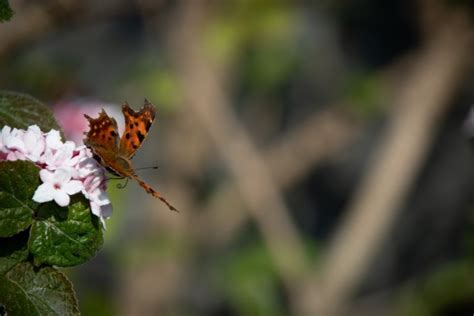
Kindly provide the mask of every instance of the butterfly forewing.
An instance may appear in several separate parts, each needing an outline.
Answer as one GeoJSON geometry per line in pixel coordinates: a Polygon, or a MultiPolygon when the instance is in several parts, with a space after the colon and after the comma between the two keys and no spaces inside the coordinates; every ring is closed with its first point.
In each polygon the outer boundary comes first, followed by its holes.
{"type": "Polygon", "coordinates": [[[137,112],[131,109],[127,102],[122,106],[122,110],[125,120],[125,130],[121,138],[120,143],[119,152],[125,157],[132,158],[145,139],[154,120],[155,116],[155,109],[152,104],[147,101],[146,100],[144,106],[137,112]]]}

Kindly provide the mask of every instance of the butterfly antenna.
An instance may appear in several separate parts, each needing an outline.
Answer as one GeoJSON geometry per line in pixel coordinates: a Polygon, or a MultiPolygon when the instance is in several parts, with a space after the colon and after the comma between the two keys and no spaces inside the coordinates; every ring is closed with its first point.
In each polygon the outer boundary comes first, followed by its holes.
{"type": "Polygon", "coordinates": [[[116,188],[121,189],[123,189],[127,186],[129,178],[125,178],[125,183],[117,183],[116,188]]]}
{"type": "Polygon", "coordinates": [[[125,178],[121,177],[109,177],[105,179],[107,180],[105,181],[114,180],[121,180],[125,178]]]}
{"type": "Polygon", "coordinates": [[[139,170],[154,169],[155,169],[155,170],[159,168],[158,166],[148,166],[150,167],[146,167],[136,168],[135,171],[139,170]]]}

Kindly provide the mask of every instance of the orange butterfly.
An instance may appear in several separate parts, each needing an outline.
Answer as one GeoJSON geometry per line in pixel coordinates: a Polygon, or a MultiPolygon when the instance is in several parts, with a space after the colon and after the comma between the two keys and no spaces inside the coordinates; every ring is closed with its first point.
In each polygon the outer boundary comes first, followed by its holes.
{"type": "Polygon", "coordinates": [[[98,118],[92,118],[87,115],[83,115],[88,119],[90,129],[87,133],[84,143],[92,152],[96,160],[104,167],[117,176],[125,178],[131,178],[137,181],[142,188],[148,193],[159,199],[174,211],[179,211],[173,206],[157,191],[138,177],[131,163],[131,159],[146,137],[155,117],[156,111],[154,107],[149,101],[145,99],[144,106],[137,112],[131,109],[127,102],[122,106],[122,110],[125,120],[125,130],[121,138],[119,138],[116,120],[109,117],[103,109],[99,114],[98,118]]]}

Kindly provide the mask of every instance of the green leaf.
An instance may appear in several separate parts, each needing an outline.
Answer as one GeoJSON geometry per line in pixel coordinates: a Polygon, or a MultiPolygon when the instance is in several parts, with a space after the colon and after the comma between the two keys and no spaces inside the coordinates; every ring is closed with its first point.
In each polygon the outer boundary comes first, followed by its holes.
{"type": "Polygon", "coordinates": [[[0,237],[10,237],[24,230],[31,225],[34,212],[38,204],[33,201],[32,197],[39,184],[39,169],[32,163],[24,161],[4,161],[0,163],[0,237]]]}
{"type": "Polygon", "coordinates": [[[6,238],[0,238],[0,275],[8,271],[17,264],[27,259],[28,255],[27,243],[29,234],[28,231],[25,231],[12,237],[6,238]]]}
{"type": "Polygon", "coordinates": [[[34,98],[28,95],[9,91],[0,91],[0,127],[7,125],[14,128],[25,129],[29,126],[34,124],[38,125],[43,132],[47,132],[52,129],[61,130],[55,119],[53,114],[49,108],[34,98]]]}
{"type": "Polygon", "coordinates": [[[65,267],[77,265],[87,261],[94,256],[101,246],[103,241],[102,231],[102,227],[97,218],[90,212],[89,203],[82,195],[77,195],[73,197],[69,208],[61,208],[54,203],[49,203],[43,204],[38,213],[38,218],[34,220],[30,233],[30,238],[28,244],[29,250],[34,256],[34,261],[36,265],[43,263],[65,267]]]}
{"type": "Polygon", "coordinates": [[[4,306],[5,310],[8,315],[79,315],[78,303],[71,283],[62,273],[51,267],[36,268],[30,263],[20,263],[3,276],[0,277],[0,304],[4,306]]]}
{"type": "Polygon", "coordinates": [[[269,253],[263,244],[256,243],[233,252],[227,256],[222,256],[216,271],[217,280],[219,287],[227,294],[230,304],[237,310],[239,315],[285,315],[284,307],[281,303],[278,274],[277,274],[269,253]]]}
{"type": "Polygon", "coordinates": [[[0,22],[2,22],[10,20],[14,13],[9,4],[8,0],[0,0],[0,22]]]}

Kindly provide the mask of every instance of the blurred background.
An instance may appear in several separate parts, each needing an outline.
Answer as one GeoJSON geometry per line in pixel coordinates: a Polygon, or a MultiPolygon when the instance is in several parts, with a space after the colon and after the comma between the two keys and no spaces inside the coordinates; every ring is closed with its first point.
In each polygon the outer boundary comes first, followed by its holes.
{"type": "Polygon", "coordinates": [[[146,98],[157,106],[157,120],[133,162],[136,168],[158,165],[160,169],[141,171],[140,175],[181,210],[173,213],[131,181],[123,191],[116,188],[120,181],[108,182],[115,213],[107,223],[104,248],[88,264],[65,270],[73,280],[83,315],[416,315],[472,315],[474,311],[474,157],[469,139],[474,136],[474,66],[474,28],[471,2],[431,0],[282,1],[248,0],[211,1],[119,0],[95,1],[52,0],[34,1],[11,0],[14,18],[0,25],[0,88],[30,94],[52,107],[70,139],[80,142],[86,123],[82,113],[93,115],[103,107],[121,123],[120,105],[126,100],[137,110],[146,98]]]}

